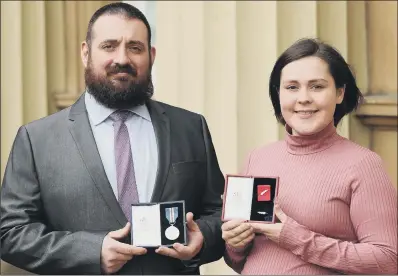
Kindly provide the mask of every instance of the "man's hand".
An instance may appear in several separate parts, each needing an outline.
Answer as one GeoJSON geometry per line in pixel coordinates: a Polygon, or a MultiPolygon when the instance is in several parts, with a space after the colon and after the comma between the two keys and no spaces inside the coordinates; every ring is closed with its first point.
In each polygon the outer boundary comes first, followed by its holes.
{"type": "Polygon", "coordinates": [[[189,245],[185,246],[179,243],[174,243],[172,248],[160,247],[155,251],[156,253],[182,260],[190,260],[199,253],[203,245],[204,238],[197,224],[193,219],[193,215],[190,211],[186,216],[188,232],[188,244],[189,245]]]}
{"type": "Polygon", "coordinates": [[[129,234],[130,230],[130,223],[127,223],[125,227],[121,229],[114,231],[108,233],[105,237],[102,245],[101,256],[101,268],[103,273],[108,274],[112,274],[120,270],[127,261],[132,259],[134,255],[141,255],[146,254],[147,250],[145,248],[137,247],[117,241],[125,237],[129,234]]]}
{"type": "Polygon", "coordinates": [[[287,217],[285,213],[281,210],[280,206],[276,203],[275,205],[275,209],[274,210],[277,217],[281,222],[281,223],[270,224],[258,223],[250,223],[256,233],[260,233],[265,235],[268,238],[273,241],[277,243],[279,243],[279,238],[284,224],[287,219],[287,217]]]}
{"type": "Polygon", "coordinates": [[[250,224],[240,220],[230,220],[232,221],[225,222],[222,226],[222,238],[225,240],[226,244],[236,249],[241,249],[245,247],[254,239],[255,235],[253,228],[250,224]]]}

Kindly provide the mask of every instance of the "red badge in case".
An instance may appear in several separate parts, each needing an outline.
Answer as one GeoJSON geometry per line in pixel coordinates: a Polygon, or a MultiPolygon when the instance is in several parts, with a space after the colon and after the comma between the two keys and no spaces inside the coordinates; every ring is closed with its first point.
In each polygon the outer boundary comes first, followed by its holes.
{"type": "Polygon", "coordinates": [[[257,193],[258,201],[270,201],[271,199],[271,186],[269,185],[258,185],[257,188],[257,193]]]}

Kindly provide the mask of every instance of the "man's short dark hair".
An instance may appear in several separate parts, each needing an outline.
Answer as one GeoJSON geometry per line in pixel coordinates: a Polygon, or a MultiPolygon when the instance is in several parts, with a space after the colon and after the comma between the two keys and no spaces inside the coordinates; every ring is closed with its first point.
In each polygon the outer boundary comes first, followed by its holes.
{"type": "Polygon", "coordinates": [[[276,118],[281,124],[285,125],[286,123],[282,115],[281,111],[279,95],[280,81],[282,70],[287,64],[305,57],[314,56],[320,58],[328,64],[329,71],[334,80],[336,88],[345,88],[345,92],[343,100],[341,104],[337,104],[334,115],[334,125],[336,126],[343,117],[356,109],[363,99],[363,95],[357,86],[355,78],[349,66],[339,52],[330,45],[315,39],[303,39],[299,40],[282,53],[275,64],[270,77],[269,86],[269,94],[273,105],[276,118]]]}
{"type": "Polygon", "coordinates": [[[133,6],[126,3],[118,2],[116,3],[112,3],[104,6],[98,9],[92,16],[89,22],[87,31],[86,36],[86,41],[90,49],[91,47],[92,38],[93,32],[93,26],[97,19],[103,15],[119,15],[127,18],[128,19],[138,19],[142,21],[146,25],[147,29],[148,37],[148,44],[149,50],[151,47],[151,29],[149,24],[144,14],[140,10],[133,6]]]}

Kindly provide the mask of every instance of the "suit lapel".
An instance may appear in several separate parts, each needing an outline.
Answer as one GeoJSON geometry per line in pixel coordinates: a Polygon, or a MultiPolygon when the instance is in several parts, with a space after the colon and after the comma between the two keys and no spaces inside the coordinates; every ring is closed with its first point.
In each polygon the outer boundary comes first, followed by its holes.
{"type": "Polygon", "coordinates": [[[158,149],[158,167],[155,185],[154,188],[151,199],[151,202],[159,202],[161,199],[166,181],[170,165],[170,122],[164,110],[160,104],[154,101],[150,100],[148,104],[148,109],[150,113],[156,137],[158,149]]]}
{"type": "Polygon", "coordinates": [[[69,129],[72,135],[84,162],[86,167],[96,186],[108,206],[122,227],[128,222],[115,196],[107,177],[100,157],[89,121],[84,99],[84,93],[71,108],[69,116],[69,129]]]}

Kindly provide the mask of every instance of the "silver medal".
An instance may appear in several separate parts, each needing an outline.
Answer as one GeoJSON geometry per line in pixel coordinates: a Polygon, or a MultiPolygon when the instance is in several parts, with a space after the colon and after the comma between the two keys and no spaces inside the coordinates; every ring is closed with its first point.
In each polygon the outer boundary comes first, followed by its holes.
{"type": "Polygon", "coordinates": [[[166,238],[170,240],[175,240],[179,237],[180,233],[179,229],[173,225],[176,223],[176,219],[178,218],[178,207],[173,207],[171,208],[167,208],[165,209],[166,217],[168,220],[170,224],[170,226],[166,229],[165,234],[166,238]]]}
{"type": "Polygon", "coordinates": [[[179,237],[180,233],[180,232],[177,227],[173,226],[171,226],[166,229],[165,234],[166,238],[170,240],[175,240],[179,237]]]}

